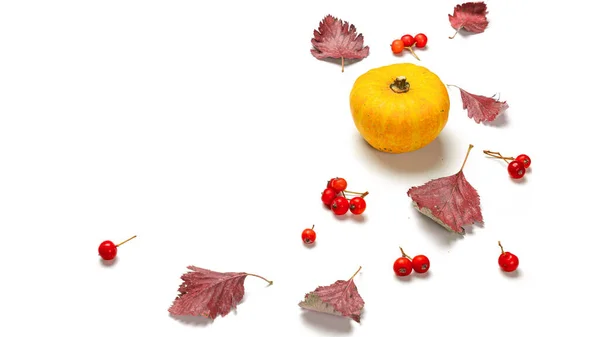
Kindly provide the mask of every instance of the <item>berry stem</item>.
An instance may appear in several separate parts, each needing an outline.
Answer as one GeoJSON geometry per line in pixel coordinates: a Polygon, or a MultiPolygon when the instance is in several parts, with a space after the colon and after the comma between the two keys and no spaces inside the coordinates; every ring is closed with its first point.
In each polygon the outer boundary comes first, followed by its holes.
{"type": "Polygon", "coordinates": [[[273,281],[271,281],[259,275],[248,273],[245,274],[248,276],[253,276],[261,279],[269,283],[269,285],[272,285],[273,283],[273,281]]]}
{"type": "Polygon", "coordinates": [[[350,191],[347,190],[343,192],[350,194],[359,195],[364,198],[364,197],[368,195],[369,193],[368,191],[364,192],[363,193],[350,191]]]}
{"type": "Polygon", "coordinates": [[[464,159],[463,163],[459,171],[460,173],[463,170],[470,153],[472,148],[475,147],[471,144],[470,144],[466,155],[464,159]]]}
{"type": "Polygon", "coordinates": [[[486,154],[495,158],[502,159],[506,162],[509,163],[509,160],[515,160],[515,158],[513,157],[506,157],[502,156],[499,152],[497,152],[487,150],[483,150],[484,154],[486,154]]]}
{"type": "Polygon", "coordinates": [[[362,268],[362,266],[359,266],[358,270],[354,273],[348,281],[352,280],[359,272],[362,268]]]}
{"type": "Polygon", "coordinates": [[[405,253],[402,247],[400,247],[401,252],[404,258],[405,257],[409,259],[412,260],[412,258],[405,253]]]}
{"type": "Polygon", "coordinates": [[[343,197],[347,199],[347,198],[344,191],[341,191],[341,192],[343,196],[343,197]]]}
{"type": "Polygon", "coordinates": [[[116,245],[116,247],[118,247],[131,240],[137,237],[137,235],[135,235],[126,240],[116,245]]]}
{"type": "Polygon", "coordinates": [[[315,225],[313,224],[311,229],[315,230],[314,229],[315,225]]]}
{"type": "Polygon", "coordinates": [[[398,76],[390,86],[389,85],[390,89],[396,93],[404,93],[408,92],[410,88],[410,84],[405,76],[398,76]]]}
{"type": "Polygon", "coordinates": [[[404,47],[409,50],[412,55],[418,60],[421,61],[419,57],[415,54],[412,47],[404,47]]]}
{"type": "Polygon", "coordinates": [[[453,34],[450,38],[449,36],[449,39],[452,39],[457,35],[458,31],[463,27],[461,27],[455,31],[454,36],[453,34]]]}
{"type": "Polygon", "coordinates": [[[500,246],[502,255],[506,254],[505,253],[503,247],[504,246],[502,246],[500,241],[498,241],[498,245],[500,246]]]}

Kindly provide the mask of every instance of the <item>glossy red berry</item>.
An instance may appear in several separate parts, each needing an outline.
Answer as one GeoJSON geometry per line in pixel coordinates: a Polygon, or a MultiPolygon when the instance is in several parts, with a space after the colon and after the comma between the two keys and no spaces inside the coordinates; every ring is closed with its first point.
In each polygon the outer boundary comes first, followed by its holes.
{"type": "Polygon", "coordinates": [[[394,40],[391,45],[391,49],[394,55],[395,54],[399,54],[403,51],[405,46],[403,41],[400,39],[396,39],[398,40],[394,40]]]}
{"type": "Polygon", "coordinates": [[[321,199],[323,203],[327,206],[331,206],[331,205],[333,201],[337,196],[337,194],[333,188],[326,188],[322,193],[321,199]]]}
{"type": "Polygon", "coordinates": [[[428,39],[426,35],[421,33],[420,33],[414,36],[415,43],[415,46],[418,48],[423,48],[426,46],[428,39]]]}
{"type": "Polygon", "coordinates": [[[314,224],[313,227],[305,229],[302,233],[302,241],[307,244],[312,244],[315,242],[316,238],[316,233],[314,230],[314,224]]]}
{"type": "Polygon", "coordinates": [[[428,258],[426,256],[422,255],[416,255],[418,256],[414,256],[412,260],[412,264],[413,268],[416,273],[424,273],[428,271],[430,266],[430,262],[428,258]]]}
{"type": "Polygon", "coordinates": [[[520,179],[524,176],[526,171],[525,167],[523,163],[519,161],[513,160],[508,165],[508,172],[510,176],[514,179],[520,179]]]}
{"type": "Polygon", "coordinates": [[[413,269],[411,261],[406,257],[399,257],[394,263],[393,268],[396,275],[401,276],[406,276],[410,275],[413,269]]]}
{"type": "Polygon", "coordinates": [[[509,252],[504,252],[506,253],[501,254],[498,260],[501,269],[506,272],[511,272],[515,271],[518,267],[519,263],[519,260],[517,256],[509,252]]]}
{"type": "Polygon", "coordinates": [[[346,214],[349,208],[349,201],[344,197],[340,196],[335,198],[334,199],[331,205],[331,209],[335,215],[341,215],[346,214]]]}
{"type": "Polygon", "coordinates": [[[352,213],[357,215],[361,214],[365,211],[366,207],[366,202],[363,197],[353,197],[349,202],[349,209],[352,213]]]}
{"type": "Polygon", "coordinates": [[[102,259],[105,260],[112,260],[116,257],[117,253],[117,246],[111,241],[110,240],[106,240],[101,243],[98,249],[99,254],[102,259]]]}
{"type": "Polygon", "coordinates": [[[326,188],[332,188],[332,185],[333,181],[337,178],[330,178],[332,179],[328,180],[326,188]]]}
{"type": "Polygon", "coordinates": [[[415,42],[415,40],[412,35],[407,34],[403,36],[402,35],[401,39],[404,44],[405,47],[411,47],[415,42]]]}
{"type": "Polygon", "coordinates": [[[331,183],[332,186],[330,187],[332,188],[338,193],[345,190],[347,187],[347,181],[343,178],[335,178],[331,183]]]}
{"type": "Polygon", "coordinates": [[[116,245],[111,241],[109,240],[103,241],[100,245],[98,249],[98,252],[100,256],[103,260],[112,260],[116,257],[117,253],[117,248],[127,242],[135,238],[136,237],[135,235],[130,238],[116,245]]]}
{"type": "Polygon", "coordinates": [[[501,249],[501,253],[498,259],[498,263],[501,269],[506,272],[511,272],[515,271],[518,267],[519,263],[519,260],[517,256],[509,252],[505,252],[500,242],[498,242],[498,246],[499,245],[501,249]]]}
{"type": "Polygon", "coordinates": [[[515,160],[523,163],[525,169],[529,168],[531,164],[531,160],[530,157],[524,154],[521,154],[515,158],[515,160]]]}

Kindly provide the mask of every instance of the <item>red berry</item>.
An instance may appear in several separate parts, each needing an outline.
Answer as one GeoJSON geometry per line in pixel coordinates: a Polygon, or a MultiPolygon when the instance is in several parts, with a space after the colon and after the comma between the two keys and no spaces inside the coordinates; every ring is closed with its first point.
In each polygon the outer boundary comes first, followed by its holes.
{"type": "Polygon", "coordinates": [[[401,39],[405,47],[409,47],[413,45],[415,42],[415,40],[412,35],[407,34],[403,36],[402,35],[401,39]]]}
{"type": "Polygon", "coordinates": [[[331,210],[337,215],[341,215],[346,214],[349,208],[349,204],[348,200],[344,197],[340,196],[335,198],[334,199],[331,205],[331,210]]]}
{"type": "Polygon", "coordinates": [[[416,43],[416,47],[419,48],[423,48],[426,46],[428,39],[426,35],[421,33],[420,33],[416,35],[415,35],[414,39],[416,43]]]}
{"type": "Polygon", "coordinates": [[[515,161],[511,161],[508,165],[508,171],[510,176],[515,179],[519,179],[523,177],[525,174],[526,169],[523,163],[519,161],[513,160],[515,161]]]}
{"type": "Polygon", "coordinates": [[[366,207],[366,203],[363,197],[353,197],[349,202],[349,208],[352,213],[356,215],[361,214],[365,211],[366,207]]]}
{"type": "Polygon", "coordinates": [[[406,257],[399,257],[394,263],[393,268],[396,275],[401,276],[407,276],[411,273],[413,269],[411,261],[406,257]]]}
{"type": "Polygon", "coordinates": [[[347,187],[347,183],[345,179],[343,178],[335,178],[331,183],[331,187],[338,193],[345,190],[347,187]]]}
{"type": "Polygon", "coordinates": [[[302,238],[303,242],[307,244],[311,244],[315,242],[316,238],[316,232],[313,230],[314,226],[312,228],[308,228],[303,231],[302,234],[302,238]]]}
{"type": "Polygon", "coordinates": [[[329,188],[332,188],[332,185],[333,181],[337,178],[332,178],[327,182],[327,186],[325,187],[329,188]]]}
{"type": "Polygon", "coordinates": [[[103,260],[112,260],[116,257],[117,253],[117,247],[112,241],[106,240],[101,243],[98,249],[99,254],[103,260]]]}
{"type": "Polygon", "coordinates": [[[399,54],[403,51],[405,46],[403,41],[399,39],[395,40],[394,40],[391,45],[391,49],[394,55],[395,54],[399,54]]]}
{"type": "Polygon", "coordinates": [[[524,154],[520,154],[522,155],[517,156],[515,160],[523,163],[525,169],[529,168],[531,164],[531,160],[530,157],[524,154]]]}
{"type": "Polygon", "coordinates": [[[430,262],[428,258],[426,256],[422,255],[418,255],[413,257],[412,264],[415,272],[418,273],[424,273],[428,271],[430,266],[430,262]]]}
{"type": "Polygon", "coordinates": [[[500,245],[501,253],[498,259],[498,263],[501,269],[506,272],[511,272],[515,271],[518,267],[519,263],[519,260],[517,256],[509,252],[505,252],[502,246],[500,240],[498,243],[499,247],[500,245]]]}
{"type": "Polygon", "coordinates": [[[505,252],[500,255],[498,259],[498,263],[501,269],[506,272],[511,272],[515,271],[518,267],[519,263],[519,260],[517,256],[509,252],[505,252]]]}
{"type": "Polygon", "coordinates": [[[333,188],[326,188],[322,193],[321,199],[323,203],[327,206],[331,206],[332,203],[335,198],[336,198],[337,194],[333,188]]]}

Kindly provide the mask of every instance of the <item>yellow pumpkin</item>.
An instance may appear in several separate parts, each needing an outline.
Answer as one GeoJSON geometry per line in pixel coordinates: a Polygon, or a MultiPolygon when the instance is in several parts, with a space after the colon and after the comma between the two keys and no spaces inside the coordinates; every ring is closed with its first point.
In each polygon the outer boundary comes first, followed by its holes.
{"type": "Polygon", "coordinates": [[[445,85],[438,76],[424,67],[408,63],[400,63],[372,69],[357,78],[351,91],[350,98],[350,109],[357,129],[364,139],[374,148],[380,151],[392,153],[403,153],[417,150],[431,143],[442,131],[448,120],[450,104],[448,92],[445,85]]]}

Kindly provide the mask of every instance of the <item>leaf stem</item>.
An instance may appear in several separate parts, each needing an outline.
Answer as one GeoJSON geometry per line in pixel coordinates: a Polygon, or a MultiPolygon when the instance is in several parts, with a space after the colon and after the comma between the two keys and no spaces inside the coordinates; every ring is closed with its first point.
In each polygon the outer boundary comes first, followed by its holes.
{"type": "Polygon", "coordinates": [[[344,72],[344,66],[345,60],[343,56],[341,58],[341,71],[344,72]]]}
{"type": "Polygon", "coordinates": [[[412,258],[405,253],[402,247],[400,247],[401,252],[404,258],[405,257],[409,259],[412,260],[412,258]]]}
{"type": "Polygon", "coordinates": [[[458,34],[459,30],[463,27],[459,27],[455,32],[453,36],[452,34],[451,38],[450,36],[449,39],[452,39],[458,34]]]}
{"type": "Polygon", "coordinates": [[[259,275],[248,273],[245,274],[248,276],[253,276],[261,279],[269,283],[269,285],[272,285],[273,283],[273,281],[271,281],[259,275]]]}
{"type": "Polygon", "coordinates": [[[515,160],[515,158],[513,157],[506,157],[502,156],[499,152],[490,151],[488,150],[484,150],[483,153],[490,156],[495,158],[502,159],[506,162],[509,163],[508,159],[509,160],[515,160]]]}
{"type": "Polygon", "coordinates": [[[502,255],[505,254],[503,247],[504,246],[502,246],[500,241],[498,241],[498,245],[499,245],[501,249],[502,255]]]}
{"type": "Polygon", "coordinates": [[[353,279],[359,272],[362,268],[362,266],[359,266],[358,270],[353,274],[349,280],[349,281],[353,279]]]}
{"type": "Polygon", "coordinates": [[[470,153],[471,150],[474,146],[471,144],[470,144],[466,155],[464,159],[463,163],[459,171],[460,173],[463,170],[470,153]]]}
{"type": "Polygon", "coordinates": [[[126,240],[116,245],[116,247],[118,247],[131,240],[137,237],[137,235],[135,235],[126,240]]]}

